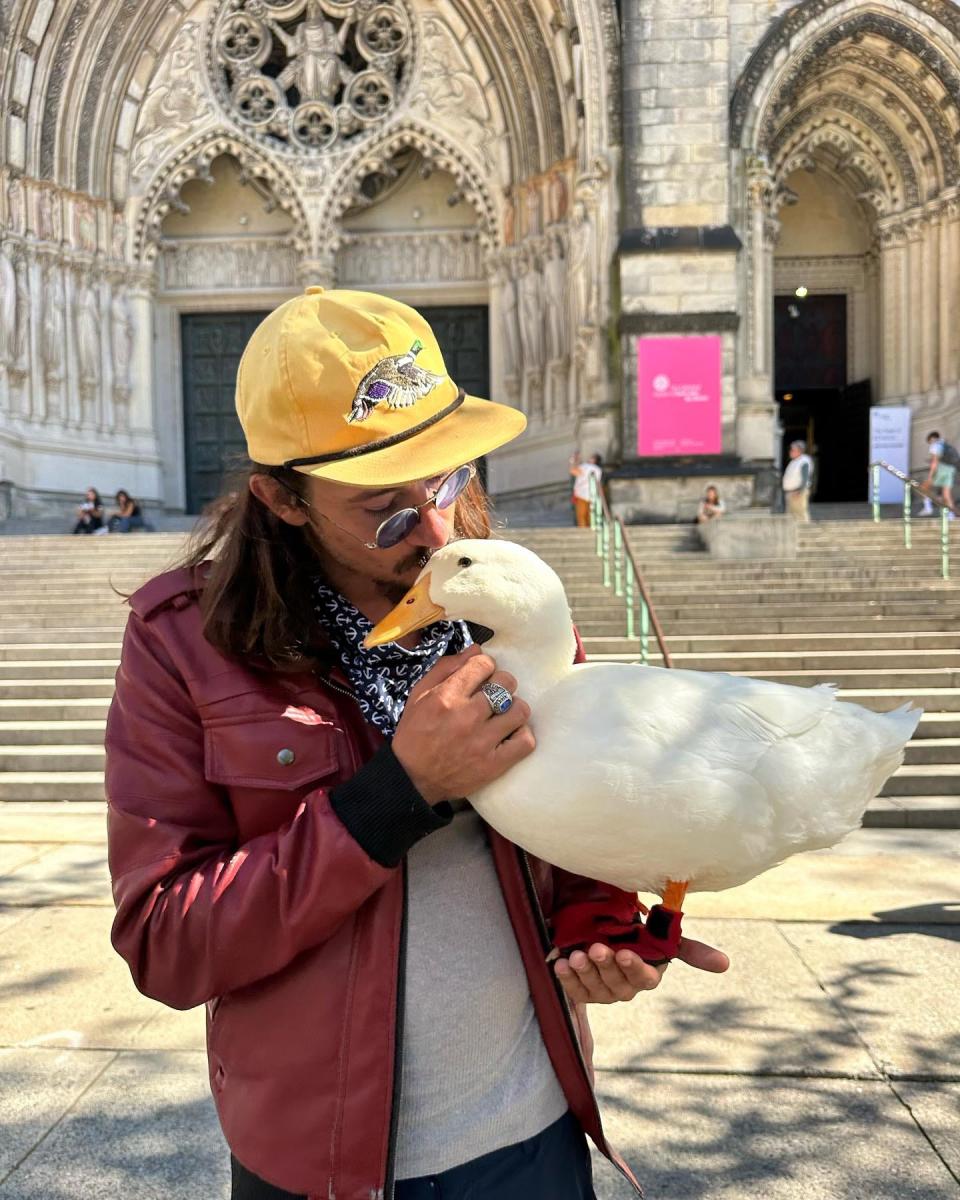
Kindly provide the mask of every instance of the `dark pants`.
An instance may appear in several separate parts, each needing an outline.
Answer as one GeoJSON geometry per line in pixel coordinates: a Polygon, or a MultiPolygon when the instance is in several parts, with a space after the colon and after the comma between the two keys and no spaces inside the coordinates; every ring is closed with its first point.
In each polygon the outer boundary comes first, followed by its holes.
{"type": "Polygon", "coordinates": [[[109,526],[110,532],[128,533],[134,531],[144,529],[144,523],[143,518],[139,516],[126,517],[112,516],[109,521],[109,526]]]}
{"type": "MultiPolygon", "coordinates": [[[[596,1200],[593,1188],[590,1157],[585,1138],[575,1118],[569,1113],[537,1136],[489,1154],[441,1174],[396,1182],[393,1200],[596,1200]]],[[[273,1187],[256,1178],[232,1158],[232,1200],[302,1200],[306,1198],[273,1187]]]]}

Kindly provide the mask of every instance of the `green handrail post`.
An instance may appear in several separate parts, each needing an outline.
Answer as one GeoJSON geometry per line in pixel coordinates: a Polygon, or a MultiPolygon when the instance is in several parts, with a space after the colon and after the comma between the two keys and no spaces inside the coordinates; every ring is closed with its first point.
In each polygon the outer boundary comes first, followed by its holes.
{"type": "Polygon", "coordinates": [[[912,549],[912,531],[911,527],[912,513],[912,500],[910,484],[905,482],[904,487],[903,508],[904,530],[904,541],[906,549],[912,549]]]}
{"type": "Polygon", "coordinates": [[[617,597],[622,597],[624,593],[623,581],[624,567],[624,557],[623,534],[621,523],[617,521],[614,528],[614,542],[615,546],[614,569],[615,593],[617,597]]]}
{"type": "Polygon", "coordinates": [[[641,596],[640,607],[640,647],[641,661],[644,665],[648,665],[649,657],[649,644],[650,616],[649,609],[645,601],[641,596]]]}
{"type": "Polygon", "coordinates": [[[880,510],[880,464],[874,463],[872,469],[872,496],[873,518],[874,522],[879,523],[881,519],[880,510]]]}
{"type": "Polygon", "coordinates": [[[949,566],[949,511],[945,506],[941,508],[941,564],[942,578],[948,581],[950,577],[949,566]]]}
{"type": "Polygon", "coordinates": [[[610,525],[609,521],[603,520],[603,553],[602,557],[603,569],[603,586],[608,589],[611,584],[611,554],[612,548],[611,543],[612,539],[610,525]]]}
{"type": "Polygon", "coordinates": [[[635,635],[634,598],[634,578],[632,566],[628,562],[626,570],[625,590],[626,598],[626,608],[627,624],[626,635],[628,639],[632,639],[635,635]]]}

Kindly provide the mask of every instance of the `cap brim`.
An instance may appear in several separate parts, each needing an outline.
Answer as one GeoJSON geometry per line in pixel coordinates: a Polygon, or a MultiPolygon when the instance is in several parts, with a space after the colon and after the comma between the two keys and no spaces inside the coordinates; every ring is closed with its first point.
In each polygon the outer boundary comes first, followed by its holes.
{"type": "Polygon", "coordinates": [[[295,468],[304,474],[356,487],[384,487],[427,479],[483,456],[519,436],[527,426],[526,416],[517,409],[468,395],[457,410],[433,426],[398,444],[376,451],[320,465],[295,468]]]}

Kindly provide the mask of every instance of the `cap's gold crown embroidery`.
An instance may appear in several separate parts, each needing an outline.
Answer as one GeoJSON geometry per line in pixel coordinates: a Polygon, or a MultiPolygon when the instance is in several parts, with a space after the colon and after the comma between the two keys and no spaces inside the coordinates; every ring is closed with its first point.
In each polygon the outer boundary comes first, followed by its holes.
{"type": "Polygon", "coordinates": [[[415,365],[415,359],[423,349],[422,341],[416,340],[408,353],[383,359],[364,376],[358,388],[351,411],[345,418],[348,423],[358,423],[366,420],[377,405],[385,402],[390,409],[398,409],[410,407],[446,380],[442,377],[415,365]]]}

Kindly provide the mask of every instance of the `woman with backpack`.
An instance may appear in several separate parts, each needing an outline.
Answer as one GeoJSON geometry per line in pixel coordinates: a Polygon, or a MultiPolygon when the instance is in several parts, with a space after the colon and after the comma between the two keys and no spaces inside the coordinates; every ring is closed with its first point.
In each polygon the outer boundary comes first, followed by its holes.
{"type": "Polygon", "coordinates": [[[952,490],[956,479],[957,467],[960,462],[960,455],[955,447],[942,438],[938,431],[931,431],[927,436],[930,458],[929,473],[924,485],[925,489],[940,488],[943,502],[947,509],[950,520],[957,515],[952,490]]]}

